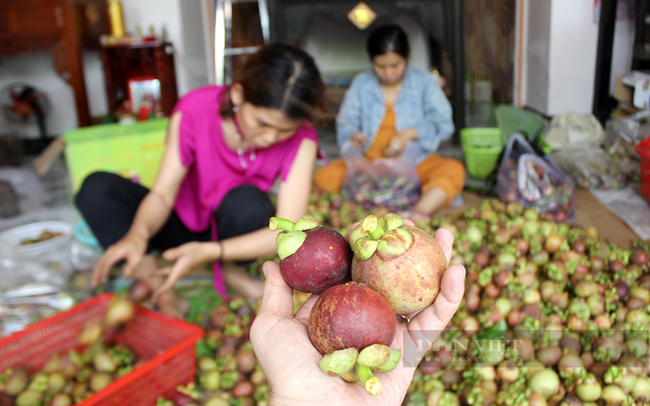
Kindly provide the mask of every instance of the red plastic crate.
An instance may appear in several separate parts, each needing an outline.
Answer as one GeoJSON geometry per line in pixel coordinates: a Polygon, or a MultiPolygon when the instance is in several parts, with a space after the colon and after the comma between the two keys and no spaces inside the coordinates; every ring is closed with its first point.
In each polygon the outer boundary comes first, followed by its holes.
{"type": "Polygon", "coordinates": [[[649,203],[650,201],[650,135],[641,142],[637,144],[636,149],[640,157],[641,169],[641,193],[649,203]]]}
{"type": "MultiPolygon", "coordinates": [[[[203,330],[198,326],[179,320],[169,318],[138,305],[135,317],[116,338],[116,342],[126,344],[135,352],[138,359],[147,361],[129,373],[117,379],[105,388],[77,405],[128,406],[155,405],[157,396],[171,397],[178,385],[185,385],[195,380],[195,344],[203,335],[203,330]]],[[[53,354],[66,352],[73,348],[79,348],[78,336],[82,325],[85,321],[103,316],[111,299],[115,296],[107,293],[96,296],[77,305],[69,310],[34,324],[22,331],[0,339],[0,371],[12,366],[24,366],[32,373],[40,369],[53,354]]]]}

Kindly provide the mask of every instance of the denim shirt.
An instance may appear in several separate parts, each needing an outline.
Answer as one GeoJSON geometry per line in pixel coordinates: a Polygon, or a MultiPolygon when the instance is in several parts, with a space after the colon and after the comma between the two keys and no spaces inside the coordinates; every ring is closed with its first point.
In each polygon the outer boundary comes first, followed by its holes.
{"type": "MultiPolygon", "coordinates": [[[[402,88],[393,107],[396,123],[397,133],[409,127],[416,127],[418,134],[418,142],[421,150],[418,160],[419,164],[425,157],[437,151],[440,143],[450,138],[454,131],[451,106],[446,96],[440,88],[432,74],[419,69],[407,66],[404,77],[402,88]]],[[[361,151],[365,153],[372,144],[386,113],[386,108],[381,91],[379,80],[374,71],[370,70],[360,73],[355,77],[346,93],[337,116],[337,141],[340,148],[355,132],[361,132],[367,136],[367,141],[361,151]]]]}

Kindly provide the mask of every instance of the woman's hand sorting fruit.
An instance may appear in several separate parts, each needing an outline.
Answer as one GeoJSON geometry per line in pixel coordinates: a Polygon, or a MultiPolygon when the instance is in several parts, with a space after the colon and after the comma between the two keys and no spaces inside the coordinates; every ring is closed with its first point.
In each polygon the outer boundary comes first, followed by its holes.
{"type": "Polygon", "coordinates": [[[170,261],[175,261],[171,266],[158,270],[153,274],[167,276],[165,283],[152,293],[152,302],[155,304],[161,295],[171,289],[177,281],[203,263],[213,260],[214,256],[210,248],[217,245],[210,243],[189,242],[178,247],[166,250],[162,255],[165,260],[170,261]]]}
{"type": "MultiPolygon", "coordinates": [[[[319,297],[331,296],[335,293],[313,294],[294,315],[293,308],[292,290],[283,278],[278,263],[266,262],[263,268],[266,278],[265,290],[260,311],[252,327],[251,340],[256,354],[268,378],[270,393],[269,405],[319,405],[346,404],[399,405],[403,400],[417,366],[423,356],[422,343],[433,343],[449,322],[459,307],[464,291],[465,268],[460,265],[449,266],[442,276],[439,293],[432,304],[411,317],[408,323],[401,317],[397,316],[396,331],[390,346],[382,344],[382,340],[378,340],[376,345],[368,346],[363,356],[354,349],[354,344],[347,343],[344,347],[351,347],[327,354],[321,354],[314,345],[314,330],[310,323],[312,308],[326,305],[323,299],[317,304],[319,297]],[[402,354],[396,366],[386,367],[390,362],[383,363],[384,368],[363,366],[367,360],[370,349],[384,350],[388,347],[392,350],[386,353],[392,360],[396,354],[402,354]],[[378,381],[372,372],[378,373],[381,381],[380,388],[370,395],[372,383],[378,381]],[[350,363],[357,366],[351,369],[343,366],[350,363]],[[361,383],[347,383],[360,378],[361,383]]],[[[441,248],[448,263],[450,259],[454,236],[447,229],[439,229],[433,236],[441,248]]],[[[353,288],[355,283],[336,287],[339,291],[344,286],[353,288]]],[[[316,318],[312,315],[312,324],[316,318]]]]}

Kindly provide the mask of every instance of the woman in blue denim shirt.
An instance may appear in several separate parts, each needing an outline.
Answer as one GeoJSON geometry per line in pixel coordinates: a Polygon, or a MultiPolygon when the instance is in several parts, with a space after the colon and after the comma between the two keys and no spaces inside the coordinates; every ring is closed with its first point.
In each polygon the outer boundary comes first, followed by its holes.
{"type": "MultiPolygon", "coordinates": [[[[372,61],[372,70],[361,73],[355,77],[345,96],[337,117],[337,140],[340,147],[348,140],[370,160],[381,158],[399,156],[408,142],[413,141],[418,143],[421,151],[418,160],[417,172],[422,186],[421,196],[410,211],[399,213],[413,220],[428,220],[434,212],[450,204],[456,195],[462,192],[465,175],[465,169],[459,161],[441,157],[435,154],[441,142],[449,139],[454,131],[451,106],[434,77],[429,73],[407,65],[410,49],[405,32],[398,25],[387,25],[378,28],[370,34],[367,45],[368,52],[372,61]]],[[[343,160],[337,160],[317,172],[314,179],[316,186],[328,192],[340,192],[347,167],[343,160]]]]}

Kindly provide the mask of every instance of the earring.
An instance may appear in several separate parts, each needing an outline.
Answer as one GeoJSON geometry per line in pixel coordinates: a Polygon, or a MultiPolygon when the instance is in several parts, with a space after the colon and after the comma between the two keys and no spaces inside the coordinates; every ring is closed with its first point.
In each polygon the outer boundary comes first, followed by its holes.
{"type": "Polygon", "coordinates": [[[233,106],[233,109],[232,109],[234,113],[237,113],[239,109],[238,110],[238,106],[234,105],[236,106],[233,106]]]}

